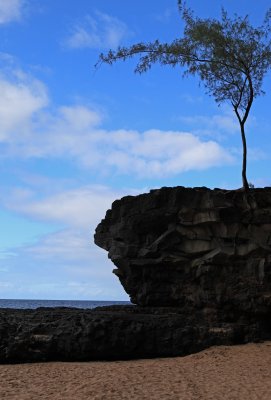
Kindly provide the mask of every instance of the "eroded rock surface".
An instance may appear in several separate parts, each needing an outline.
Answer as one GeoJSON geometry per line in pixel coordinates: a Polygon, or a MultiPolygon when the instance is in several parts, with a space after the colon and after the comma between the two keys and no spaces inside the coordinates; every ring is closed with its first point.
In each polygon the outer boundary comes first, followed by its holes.
{"type": "Polygon", "coordinates": [[[206,309],[202,312],[178,308],[156,308],[132,306],[113,306],[97,308],[93,310],[61,308],[42,308],[35,310],[28,310],[0,309],[0,363],[13,363],[55,361],[117,360],[124,359],[187,355],[204,349],[213,345],[230,345],[255,341],[271,339],[271,331],[270,326],[264,318],[256,319],[249,314],[245,314],[241,316],[237,314],[225,315],[206,309]]]}
{"type": "Polygon", "coordinates": [[[114,202],[111,208],[96,229],[95,243],[109,252],[108,256],[116,266],[115,273],[134,304],[146,306],[171,306],[200,308],[230,309],[263,314],[271,310],[271,188],[251,189],[248,194],[241,191],[229,191],[217,189],[173,187],[153,190],[149,193],[136,196],[128,196],[114,202]]]}
{"type": "Polygon", "coordinates": [[[117,267],[114,271],[133,301],[140,306],[115,306],[86,310],[62,308],[55,309],[47,308],[27,310],[0,309],[0,363],[62,360],[67,361],[78,361],[139,358],[186,355],[214,345],[230,345],[271,339],[271,188],[249,190],[247,194],[241,191],[210,190],[206,188],[189,188],[177,187],[154,190],[147,194],[126,197],[113,203],[112,208],[96,229],[95,243],[109,251],[109,256],[117,267]]]}

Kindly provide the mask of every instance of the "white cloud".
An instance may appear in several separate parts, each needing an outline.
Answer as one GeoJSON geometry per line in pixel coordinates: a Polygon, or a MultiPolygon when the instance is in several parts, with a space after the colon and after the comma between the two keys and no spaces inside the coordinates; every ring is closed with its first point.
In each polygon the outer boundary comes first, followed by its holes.
{"type": "Polygon", "coordinates": [[[25,191],[20,189],[12,189],[1,194],[0,201],[3,206],[10,211],[14,211],[33,220],[44,221],[60,224],[64,228],[53,233],[43,236],[36,244],[28,246],[23,246],[23,253],[28,256],[45,259],[52,258],[68,262],[82,261],[93,262],[88,265],[94,265],[104,262],[105,256],[103,251],[93,244],[93,235],[98,224],[104,217],[107,210],[111,208],[113,201],[129,194],[137,194],[143,190],[137,191],[132,189],[119,191],[110,189],[109,187],[98,185],[89,185],[70,190],[61,190],[60,192],[49,195],[44,195],[40,198],[40,188],[32,187],[32,190],[25,191]]]}
{"type": "MultiPolygon", "coordinates": [[[[1,91],[0,106],[0,143],[5,144],[1,156],[6,158],[13,157],[18,159],[31,158],[61,158],[78,163],[81,167],[101,173],[133,174],[141,178],[158,178],[175,175],[190,170],[200,170],[216,166],[228,164],[233,161],[232,155],[213,140],[203,140],[195,134],[181,131],[164,131],[151,129],[141,132],[130,130],[105,130],[101,128],[102,116],[98,111],[84,105],[62,106],[56,109],[49,109],[49,101],[46,88],[43,83],[25,74],[21,71],[17,70],[8,77],[0,75],[0,87],[1,91]]],[[[231,130],[231,121],[222,115],[211,117],[209,123],[216,126],[217,131],[231,130]]]]}
{"type": "Polygon", "coordinates": [[[0,270],[3,274],[9,272],[13,277],[17,274],[15,286],[11,288],[3,286],[6,290],[2,293],[16,292],[18,296],[33,298],[54,298],[57,294],[59,298],[87,298],[114,299],[127,298],[116,277],[111,272],[114,266],[108,259],[105,251],[96,246],[93,239],[94,230],[115,199],[123,196],[124,192],[114,191],[107,187],[94,185],[81,187],[71,190],[59,190],[52,184],[54,194],[47,195],[42,192],[41,199],[41,189],[38,184],[32,182],[32,186],[30,190],[13,189],[1,192],[0,203],[7,209],[25,216],[29,219],[56,223],[63,227],[58,231],[41,236],[32,243],[9,249],[0,258],[0,270]],[[21,264],[29,270],[26,281],[21,269],[21,264]]]}
{"type": "Polygon", "coordinates": [[[11,289],[19,293],[27,293],[27,297],[54,298],[56,294],[60,298],[87,298],[114,299],[127,298],[116,277],[112,274],[113,264],[108,259],[105,251],[96,246],[93,239],[94,230],[109,208],[114,200],[123,196],[124,192],[118,192],[102,186],[86,186],[72,190],[67,190],[37,199],[40,193],[35,193],[34,187],[26,192],[19,190],[12,190],[1,195],[1,203],[10,210],[32,219],[58,223],[62,223],[63,229],[40,237],[35,243],[22,246],[10,250],[10,254],[6,253],[0,261],[0,271],[2,265],[14,271],[13,264],[22,264],[33,271],[28,277],[28,281],[23,283],[22,288],[17,286],[11,289]],[[31,286],[29,282],[29,276],[31,276],[31,286]]]}
{"type": "Polygon", "coordinates": [[[70,107],[64,106],[59,109],[60,115],[65,122],[71,125],[73,129],[82,131],[89,128],[91,126],[95,126],[101,122],[101,116],[95,111],[83,106],[76,106],[70,107]]]}
{"type": "Polygon", "coordinates": [[[73,107],[61,107],[56,114],[45,120],[41,118],[35,125],[36,131],[29,132],[27,136],[17,135],[1,137],[10,146],[4,150],[6,155],[22,158],[62,158],[74,160],[85,169],[92,169],[101,173],[115,172],[121,174],[135,174],[139,177],[153,178],[178,174],[190,170],[200,170],[220,165],[231,163],[234,158],[215,141],[203,141],[197,136],[187,132],[152,130],[142,132],[127,130],[106,131],[96,126],[101,119],[98,113],[83,106],[75,106],[73,107]]]}
{"type": "Polygon", "coordinates": [[[113,266],[107,260],[105,251],[96,246],[93,241],[93,234],[89,230],[77,231],[74,229],[66,229],[61,231],[46,235],[40,238],[36,244],[25,246],[18,250],[22,254],[25,259],[30,258],[41,262],[47,262],[53,260],[54,264],[64,265],[64,269],[70,272],[77,271],[77,275],[102,277],[106,275],[113,266]],[[99,266],[110,265],[108,270],[99,266]]]}
{"type": "Polygon", "coordinates": [[[8,22],[20,20],[22,13],[23,5],[25,4],[25,0],[0,0],[0,24],[10,23],[8,22]]]}
{"type": "Polygon", "coordinates": [[[34,191],[17,189],[14,189],[4,195],[1,195],[1,199],[6,208],[15,211],[32,218],[47,221],[63,223],[66,226],[72,227],[76,229],[85,229],[90,230],[90,226],[94,230],[99,221],[104,217],[106,211],[111,205],[114,200],[124,195],[124,192],[113,191],[104,186],[94,185],[90,186],[86,186],[71,190],[62,191],[46,197],[42,199],[38,199],[34,191]]]}
{"type": "MultiPolygon", "coordinates": [[[[230,154],[214,141],[203,141],[197,136],[187,132],[152,130],[141,132],[130,130],[106,130],[101,128],[102,114],[91,108],[83,105],[63,106],[51,110],[46,88],[41,82],[23,74],[20,70],[15,73],[0,77],[0,87],[2,91],[0,102],[0,128],[3,157],[12,157],[17,160],[27,158],[63,159],[76,162],[84,168],[98,172],[127,174],[151,178],[177,174],[190,169],[200,169],[231,162],[232,158],[230,154]]],[[[87,291],[86,279],[97,283],[98,288],[105,285],[105,289],[100,289],[99,296],[106,298],[117,298],[124,295],[116,277],[109,273],[113,266],[107,258],[105,252],[93,244],[93,231],[115,199],[123,196],[125,192],[113,191],[106,187],[91,185],[67,190],[43,179],[41,187],[35,184],[41,179],[34,176],[24,187],[2,192],[0,198],[1,203],[9,210],[36,220],[56,223],[62,226],[62,230],[39,238],[34,244],[15,249],[6,249],[11,253],[3,255],[1,263],[9,269],[18,263],[18,259],[37,275],[32,284],[38,294],[50,297],[55,290],[54,281],[60,279],[56,274],[61,275],[61,281],[66,281],[66,289],[62,293],[62,297],[66,297],[68,282],[75,282],[74,292],[81,296],[87,291]],[[43,282],[42,274],[50,277],[44,285],[36,282],[43,282]],[[83,281],[76,281],[79,274],[83,281]]],[[[98,297],[93,287],[89,291],[89,296],[98,297]]],[[[31,290],[30,285],[27,290],[30,297],[31,290]]]]}
{"type": "Polygon", "coordinates": [[[133,131],[118,131],[110,133],[107,145],[107,155],[105,163],[121,172],[132,173],[136,174],[140,177],[159,177],[173,175],[189,170],[201,170],[213,166],[228,163],[232,161],[231,156],[216,143],[212,141],[202,142],[198,137],[186,132],[150,130],[141,133],[133,131]]]}
{"type": "MultiPolygon", "coordinates": [[[[50,148],[58,145],[58,151],[67,152],[72,156],[84,167],[98,169],[103,172],[114,171],[121,174],[132,174],[141,177],[153,178],[178,174],[188,170],[200,170],[214,166],[226,164],[232,161],[232,157],[223,148],[213,141],[208,141],[204,142],[194,135],[185,132],[171,131],[150,130],[143,132],[126,130],[106,131],[99,129],[91,129],[77,136],[77,145],[75,142],[76,139],[72,133],[66,130],[64,135],[62,135],[61,148],[59,148],[59,142],[52,145],[55,139],[49,135],[50,141],[50,148]]],[[[43,144],[41,147],[47,155],[51,154],[43,144]]]]}
{"type": "Polygon", "coordinates": [[[212,116],[197,115],[189,116],[182,116],[177,118],[192,130],[196,134],[203,136],[209,136],[221,139],[223,138],[223,135],[234,134],[240,131],[239,125],[237,120],[233,112],[226,107],[221,110],[221,114],[217,114],[212,116]]]}
{"type": "Polygon", "coordinates": [[[0,90],[1,94],[0,99],[0,142],[5,141],[9,142],[12,138],[13,135],[18,136],[18,131],[20,131],[20,136],[23,133],[29,132],[29,126],[36,112],[40,110],[46,106],[48,102],[47,94],[45,86],[39,81],[23,74],[19,71],[16,71],[16,75],[13,75],[13,79],[9,80],[2,76],[0,76],[0,90]]]}
{"type": "Polygon", "coordinates": [[[75,26],[71,35],[65,42],[65,45],[71,48],[86,48],[105,49],[118,47],[123,39],[127,36],[129,36],[129,31],[127,25],[123,22],[116,18],[104,13],[96,11],[95,16],[86,16],[83,22],[75,26]]]}

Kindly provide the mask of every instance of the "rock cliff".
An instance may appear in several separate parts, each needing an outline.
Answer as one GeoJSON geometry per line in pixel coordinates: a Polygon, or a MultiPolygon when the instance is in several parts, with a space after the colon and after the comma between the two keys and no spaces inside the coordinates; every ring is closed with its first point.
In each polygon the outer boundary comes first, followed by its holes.
{"type": "Polygon", "coordinates": [[[96,229],[95,243],[108,251],[108,255],[116,267],[114,271],[133,303],[143,306],[165,306],[190,307],[194,309],[213,308],[217,310],[264,313],[271,310],[271,188],[252,189],[247,193],[240,190],[230,191],[218,189],[173,187],[152,190],[147,194],[128,196],[116,201],[96,229]]]}
{"type": "Polygon", "coordinates": [[[102,359],[124,359],[184,355],[199,351],[212,345],[245,343],[271,339],[271,188],[249,190],[249,193],[216,189],[175,187],[156,190],[137,196],[129,196],[114,202],[111,208],[96,229],[95,242],[109,252],[109,256],[116,266],[115,273],[136,306],[115,306],[86,310],[60,308],[56,309],[18,310],[0,309],[0,363],[62,360],[71,361],[82,361],[102,359]]]}

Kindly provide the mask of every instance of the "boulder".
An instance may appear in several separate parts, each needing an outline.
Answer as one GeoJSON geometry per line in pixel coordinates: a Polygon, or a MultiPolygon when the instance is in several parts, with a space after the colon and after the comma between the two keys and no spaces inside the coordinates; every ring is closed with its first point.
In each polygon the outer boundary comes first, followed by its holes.
{"type": "Polygon", "coordinates": [[[106,216],[96,228],[95,243],[99,246],[108,251],[108,256],[116,266],[113,271],[134,303],[141,306],[157,306],[187,307],[195,309],[213,308],[219,310],[230,310],[254,313],[265,313],[271,310],[271,188],[251,189],[248,193],[241,190],[223,190],[219,189],[174,187],[170,189],[166,187],[136,196],[128,196],[114,202],[111,209],[107,211],[106,216]]]}

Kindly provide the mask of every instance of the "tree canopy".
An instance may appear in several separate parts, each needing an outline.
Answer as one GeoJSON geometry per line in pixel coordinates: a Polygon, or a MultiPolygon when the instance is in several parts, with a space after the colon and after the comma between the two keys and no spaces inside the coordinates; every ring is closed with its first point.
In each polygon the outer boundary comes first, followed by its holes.
{"type": "Polygon", "coordinates": [[[98,63],[106,63],[111,65],[118,60],[126,60],[135,56],[139,57],[135,70],[136,73],[143,73],[147,71],[156,63],[173,67],[181,67],[183,71],[183,76],[190,75],[198,75],[203,83],[208,94],[214,97],[215,101],[219,104],[226,102],[230,103],[239,123],[241,133],[243,149],[242,179],[244,190],[249,188],[246,176],[247,150],[245,132],[245,126],[254,98],[263,94],[262,87],[263,79],[271,65],[271,41],[270,37],[271,27],[271,8],[267,11],[262,25],[258,27],[251,26],[248,15],[241,17],[235,14],[231,19],[226,10],[222,7],[221,19],[208,18],[204,19],[195,16],[192,10],[179,0],[178,5],[184,24],[183,36],[170,43],[162,43],[158,40],[147,43],[138,43],[128,47],[120,47],[115,51],[110,50],[107,54],[100,54],[98,63]]]}

